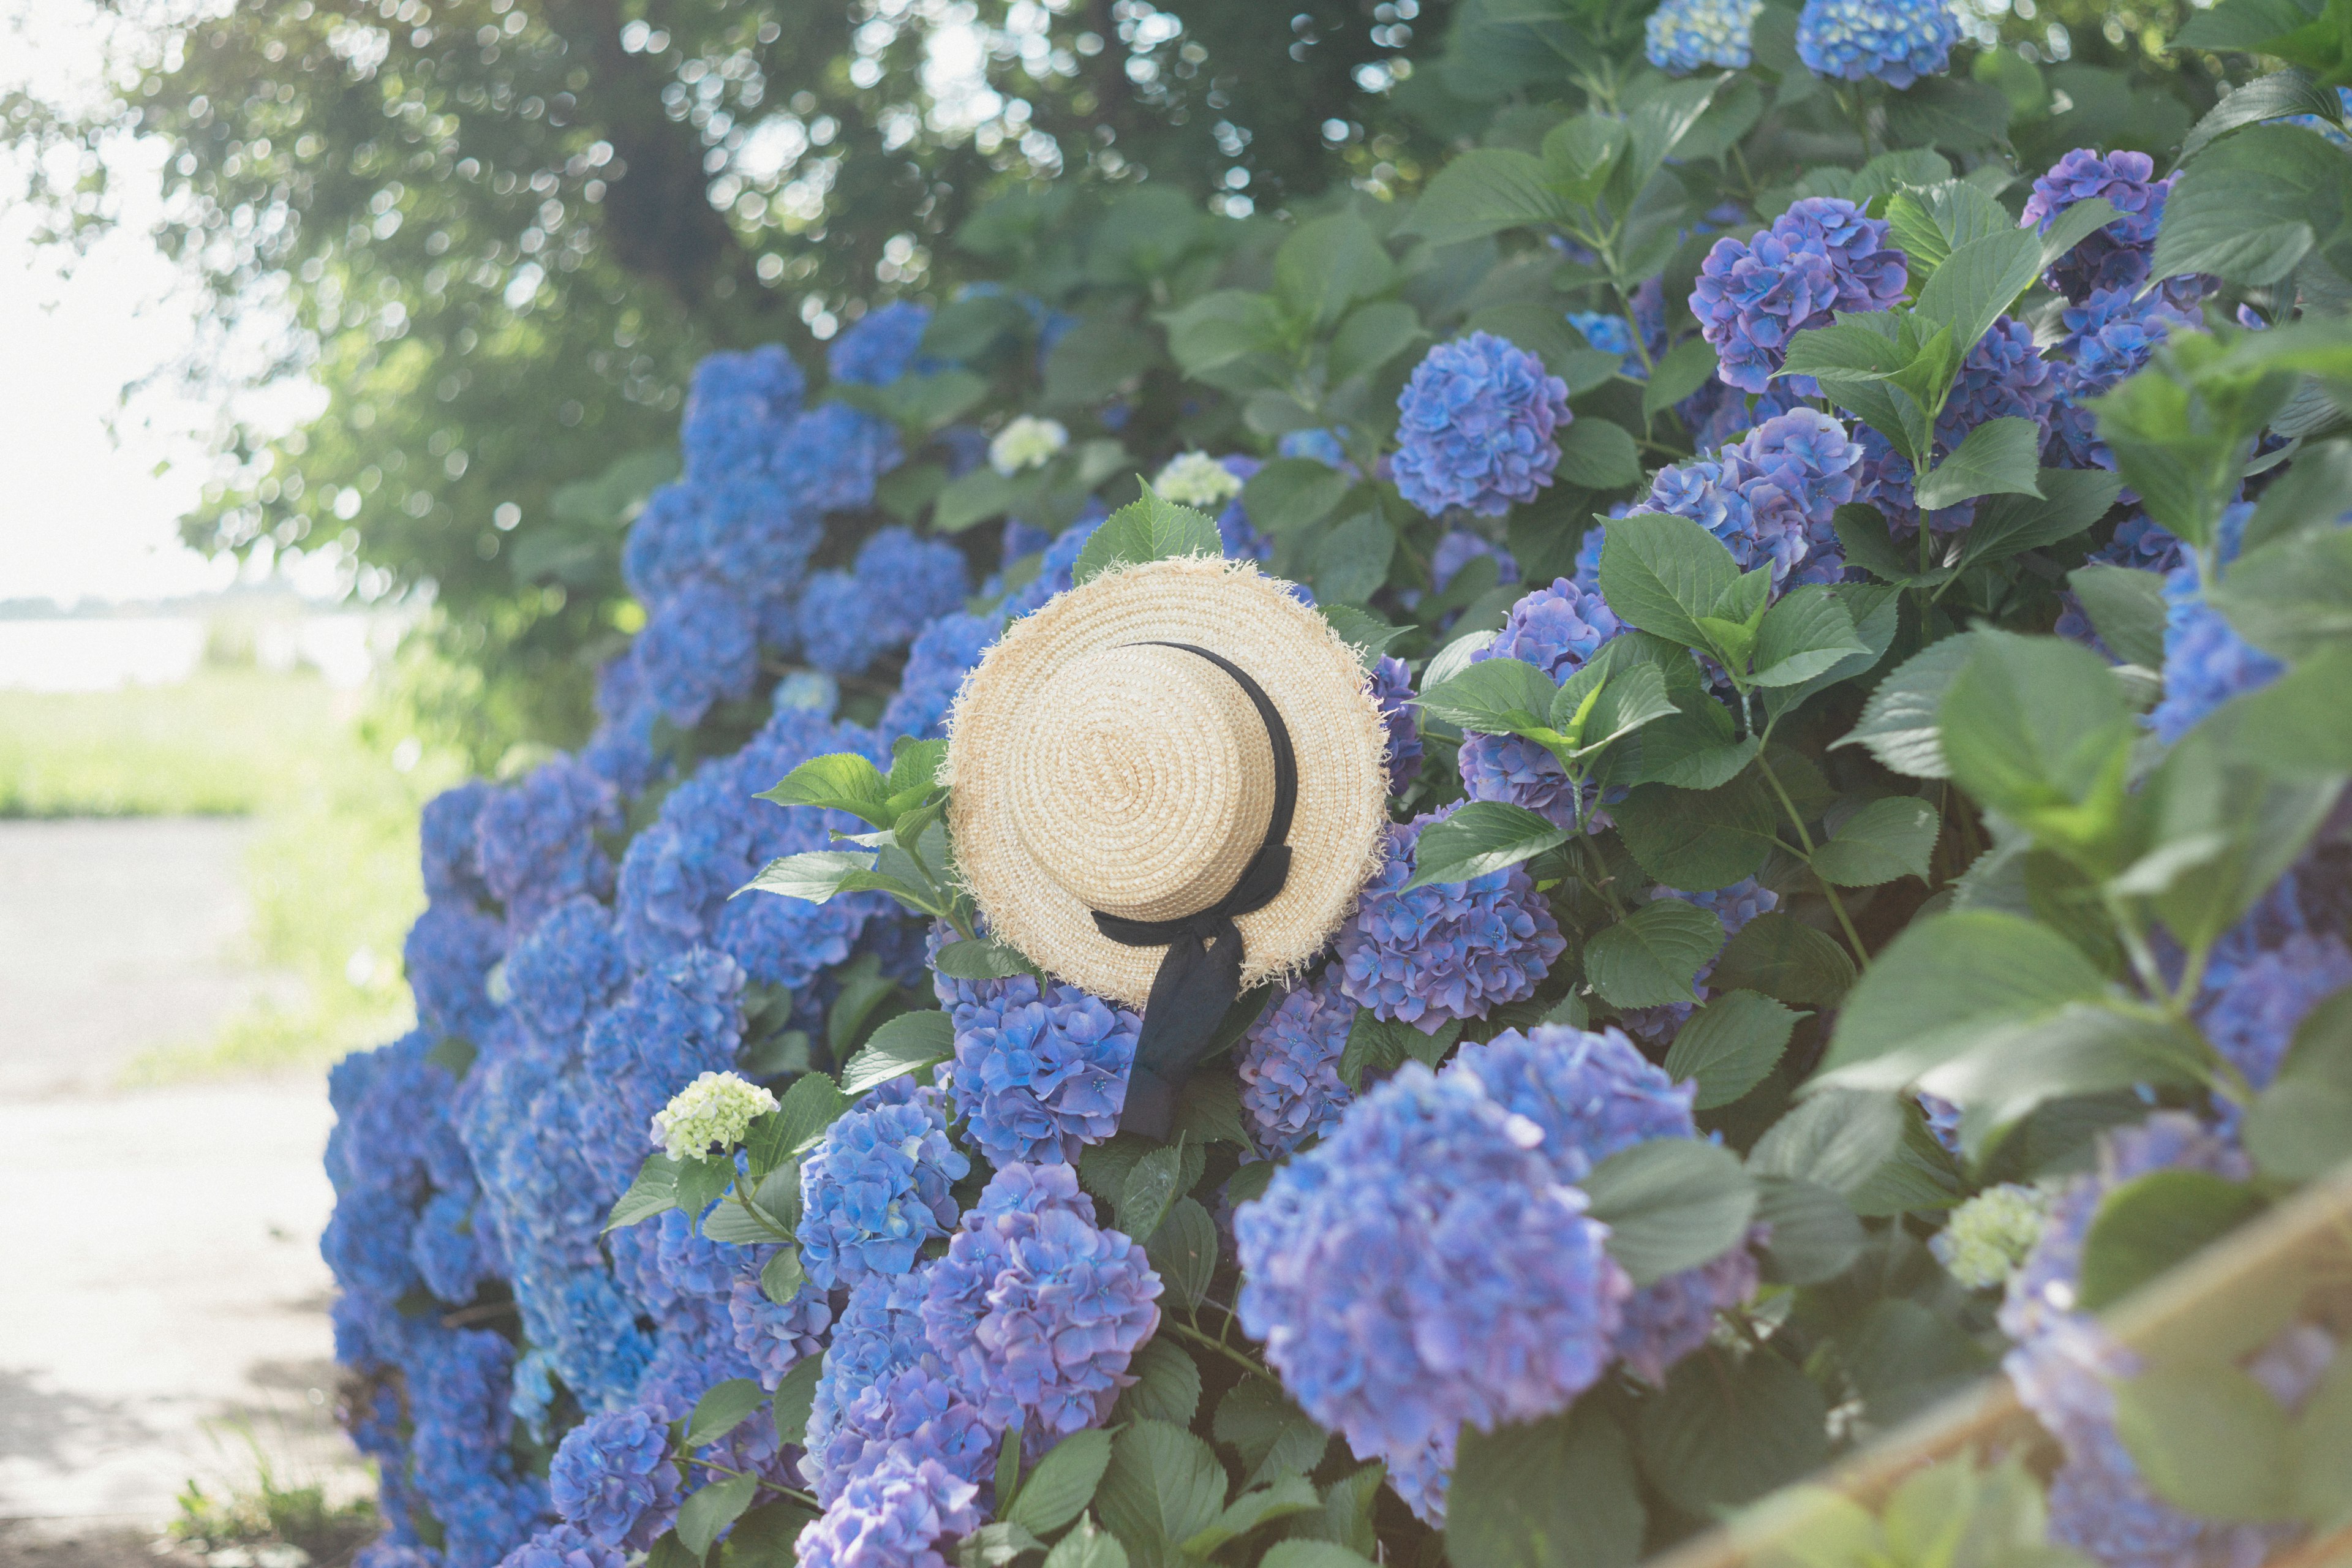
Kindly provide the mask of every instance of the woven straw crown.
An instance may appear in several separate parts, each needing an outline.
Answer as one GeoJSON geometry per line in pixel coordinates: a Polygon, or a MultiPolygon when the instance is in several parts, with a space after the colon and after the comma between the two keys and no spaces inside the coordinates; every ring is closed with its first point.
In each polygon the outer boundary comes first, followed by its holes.
{"type": "Polygon", "coordinates": [[[1160,561],[1108,571],[1013,624],[967,679],[950,721],[950,821],[961,873],[995,935],[1059,978],[1131,1006],[1144,1004],[1165,948],[1122,946],[1099,932],[1093,911],[1152,921],[1188,916],[1223,899],[1259,848],[1274,806],[1276,773],[1265,725],[1242,686],[1212,662],[1169,642],[1202,647],[1232,661],[1261,687],[1288,730],[1298,773],[1290,872],[1282,890],[1266,907],[1237,918],[1246,953],[1244,985],[1297,970],[1323,947],[1380,863],[1386,823],[1385,729],[1357,656],[1323,618],[1252,565],[1205,557],[1160,561]]]}

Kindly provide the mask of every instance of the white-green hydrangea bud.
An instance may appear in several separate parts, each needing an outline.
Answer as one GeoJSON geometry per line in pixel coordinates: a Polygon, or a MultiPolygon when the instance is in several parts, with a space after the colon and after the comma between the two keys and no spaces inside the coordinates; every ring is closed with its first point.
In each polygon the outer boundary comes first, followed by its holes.
{"type": "Polygon", "coordinates": [[[650,1134],[673,1160],[709,1157],[715,1149],[721,1153],[731,1150],[743,1140],[753,1119],[777,1109],[778,1102],[772,1092],[731,1072],[704,1072],[680,1091],[653,1119],[650,1134]]]}
{"type": "Polygon", "coordinates": [[[1957,1281],[1971,1289],[2000,1286],[2020,1268],[2042,1235],[2054,1194],[2046,1190],[2011,1184],[1990,1188],[1954,1209],[1944,1230],[1930,1239],[1930,1250],[1957,1281]]]}
{"type": "Polygon", "coordinates": [[[1170,459],[1152,482],[1154,490],[1165,500],[1214,514],[1244,488],[1243,482],[1221,463],[1202,451],[1188,451],[1170,459]]]}
{"type": "Polygon", "coordinates": [[[1013,418],[992,440],[989,450],[990,464],[998,473],[1008,476],[1043,465],[1068,446],[1068,435],[1065,426],[1057,421],[1024,415],[1013,418]]]}

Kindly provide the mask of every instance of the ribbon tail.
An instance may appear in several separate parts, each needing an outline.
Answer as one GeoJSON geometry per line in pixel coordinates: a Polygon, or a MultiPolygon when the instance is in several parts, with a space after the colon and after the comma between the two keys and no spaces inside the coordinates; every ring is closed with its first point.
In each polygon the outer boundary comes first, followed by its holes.
{"type": "Polygon", "coordinates": [[[1148,997],[1119,1129],[1164,1139],[1172,1123],[1177,1090],[1203,1057],[1219,1024],[1238,997],[1243,946],[1237,928],[1228,919],[1214,928],[1213,947],[1188,931],[1170,944],[1148,997]]]}

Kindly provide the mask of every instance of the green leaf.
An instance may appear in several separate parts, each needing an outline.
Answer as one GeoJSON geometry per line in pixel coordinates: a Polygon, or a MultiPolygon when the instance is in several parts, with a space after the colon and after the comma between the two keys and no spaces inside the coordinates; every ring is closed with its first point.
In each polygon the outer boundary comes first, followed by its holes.
{"type": "MultiPolygon", "coordinates": [[[[769,1244],[778,1240],[776,1234],[739,1198],[730,1194],[703,1219],[702,1233],[708,1240],[739,1246],[769,1244]]],[[[794,1171],[788,1173],[795,1180],[798,1173],[794,1171]]],[[[790,1229],[778,1220],[781,1228],[790,1229]]]]}
{"type": "Polygon", "coordinates": [[[875,857],[871,851],[810,851],[772,860],[739,892],[761,891],[820,904],[843,892],[871,889],[888,880],[874,876],[875,857]]]}
{"type": "Polygon", "coordinates": [[[1213,1523],[1223,1510],[1227,1476],[1207,1443],[1180,1426],[1158,1420],[1139,1420],[1114,1438],[1110,1459],[1094,1499],[1102,1521],[1139,1562],[1159,1568],[1173,1568],[1181,1558],[1180,1544],[1213,1523]]]}
{"type": "Polygon", "coordinates": [[[823,1073],[810,1072],[796,1079],[782,1097],[776,1115],[778,1119],[777,1142],[786,1153],[796,1154],[816,1144],[833,1122],[848,1109],[849,1101],[831,1079],[823,1073]]]}
{"type": "Polygon", "coordinates": [[[677,1206],[698,1222],[701,1215],[730,1187],[735,1173],[731,1163],[700,1158],[692,1158],[680,1163],[677,1168],[677,1206]]]}
{"type": "Polygon", "coordinates": [[[953,1026],[945,1013],[933,1009],[898,1014],[877,1026],[864,1047],[843,1068],[842,1089],[852,1098],[911,1072],[919,1072],[953,1055],[953,1026]]]}
{"type": "Polygon", "coordinates": [[[2189,1258],[2262,1209],[2262,1198],[2248,1187],[2201,1171],[2170,1170],[2152,1173],[2117,1185],[2103,1198],[2084,1238],[2076,1304],[2081,1310],[2101,1311],[2189,1258]]]}
{"type": "Polygon", "coordinates": [[[1015,949],[994,939],[982,937],[961,940],[942,945],[933,962],[933,969],[949,978],[971,981],[1007,978],[1034,972],[1030,964],[1015,949]]]}
{"type": "Polygon", "coordinates": [[[852,753],[833,753],[814,758],[793,769],[779,784],[754,797],[788,806],[802,805],[844,810],[884,829],[891,826],[894,816],[884,807],[891,791],[882,773],[866,758],[852,753]]]}
{"type": "Polygon", "coordinates": [[[1643,413],[1645,420],[1689,397],[1714,377],[1718,364],[1715,349],[1702,338],[1693,337],[1675,346],[1655,363],[1643,392],[1643,413]]]}
{"type": "Polygon", "coordinates": [[[1561,1415],[1485,1433],[1467,1426],[1462,1430],[1448,1500],[1444,1551],[1452,1568],[1627,1568],[1640,1557],[1646,1524],[1629,1440],[1597,1399],[1586,1399],[1561,1415]]]}
{"type": "Polygon", "coordinates": [[[2090,843],[2108,828],[2121,806],[2125,768],[2138,728],[2121,689],[2099,657],[2072,641],[1985,630],[1973,634],[1970,656],[1953,678],[1937,710],[1943,752],[1953,779],[1982,805],[2028,824],[2043,838],[2062,833],[2066,843],[2090,843]]]}
{"type": "Polygon", "coordinates": [[[1590,1215],[1611,1227],[1607,1250],[1640,1288],[1671,1274],[1706,1263],[1743,1242],[1758,1200],[1755,1187],[1737,1155],[1719,1145],[1701,1139],[1664,1137],[1626,1147],[1595,1167],[1581,1183],[1591,1201],[1590,1215]]]}
{"type": "Polygon", "coordinates": [[[1087,540],[1074,568],[1074,581],[1082,584],[1113,566],[1142,563],[1165,558],[1220,555],[1223,550],[1213,520],[1202,513],[1163,499],[1145,483],[1138,500],[1115,510],[1087,540]]]}
{"type": "Polygon", "coordinates": [[[1973,647],[1973,633],[1937,641],[1911,657],[1883,680],[1872,695],[1855,729],[1832,746],[1864,744],[1883,765],[1896,773],[1922,778],[1946,778],[1951,775],[1944,755],[1938,713],[1945,693],[1967,661],[1973,647]]]}
{"type": "Polygon", "coordinates": [[[1118,1228],[1139,1241],[1149,1241],[1167,1215],[1182,1189],[1184,1145],[1181,1137],[1177,1143],[1153,1148],[1140,1157],[1129,1171],[1117,1206],[1118,1228]]]}
{"type": "Polygon", "coordinates": [[[1712,1356],[1689,1356],[1672,1371],[1662,1396],[1643,1403],[1637,1421],[1637,1441],[1643,1473],[1675,1506],[1695,1518],[1706,1519],[1762,1496],[1809,1473],[1827,1457],[1826,1403],[1817,1384],[1768,1348],[1753,1352],[1727,1369],[1712,1356]]]}
{"type": "Polygon", "coordinates": [[[1323,520],[1337,507],[1355,482],[1345,474],[1312,458],[1276,458],[1266,463],[1244,484],[1240,501],[1255,527],[1264,533],[1277,538],[1287,537],[1323,520]]]}
{"type": "MultiPolygon", "coordinates": [[[[1681,710],[1668,693],[1667,678],[1658,667],[1646,663],[1631,663],[1630,667],[1613,669],[1599,688],[1583,726],[1573,737],[1577,742],[1574,754],[1579,759],[1595,752],[1661,720],[1675,717],[1681,710]]],[[[1556,700],[1552,716],[1557,729],[1562,704],[1556,700]]],[[[1574,689],[1574,680],[1560,689],[1564,697],[1574,689]]]]}
{"type": "Polygon", "coordinates": [[[1059,1529],[1076,1519],[1091,1500],[1110,1460],[1111,1435],[1097,1428],[1073,1433],[1060,1439],[1038,1462],[1002,1517],[1041,1536],[1059,1529]]]}
{"type": "Polygon", "coordinates": [[[1461,1035],[1461,1020],[1447,1020],[1433,1033],[1424,1033],[1414,1024],[1380,1019],[1370,1008],[1360,1008],[1353,1021],[1336,1071],[1351,1090],[1360,1087],[1365,1070],[1386,1072],[1412,1058],[1434,1067],[1461,1035]]]}
{"type": "MultiPolygon", "coordinates": [[[[1957,247],[1918,293],[1915,310],[1927,321],[1949,327],[1953,343],[1964,354],[2036,279],[2042,268],[2040,240],[2029,232],[2013,229],[1981,236],[1957,247]]],[[[1950,504],[1948,500],[1928,501],[1926,498],[1933,473],[1922,487],[1921,506],[1950,504]]]]}
{"type": "Polygon", "coordinates": [[[1466,331],[1488,332],[1538,356],[1550,373],[1566,382],[1570,398],[1619,377],[1623,355],[1595,350],[1567,321],[1555,301],[1523,299],[1487,305],[1473,311],[1463,324],[1466,331]]]}
{"type": "MultiPolygon", "coordinates": [[[[1276,1478],[1270,1485],[1245,1492],[1233,1500],[1214,1522],[1182,1543],[1187,1558],[1204,1559],[1227,1543],[1276,1520],[1321,1510],[1323,1504],[1312,1483],[1300,1474],[1276,1478]]],[[[1354,1555],[1327,1542],[1304,1543],[1316,1552],[1332,1552],[1353,1560],[1354,1555]]]]}
{"type": "Polygon", "coordinates": [[[1298,224],[1276,252],[1274,270],[1276,293],[1293,313],[1306,319],[1318,331],[1336,325],[1350,306],[1386,292],[1396,281],[1397,268],[1369,224],[1353,213],[1341,213],[1298,224]]]}
{"type": "Polygon", "coordinates": [[[1236,289],[1213,290],[1160,317],[1166,327],[1170,352],[1188,376],[1200,377],[1277,349],[1284,339],[1280,310],[1272,296],[1236,289]]]}
{"type": "Polygon", "coordinates": [[[2102,640],[2119,658],[2154,670],[2163,664],[2163,634],[2166,617],[2163,578],[2159,574],[2094,562],[2072,572],[2067,579],[2102,640]]]}
{"type": "Polygon", "coordinates": [[[1399,229],[1400,234],[1418,234],[1441,246],[1478,238],[1512,227],[1556,224],[1570,216],[1567,203],[1552,190],[1545,164],[1528,153],[1504,149],[1476,149],[1454,156],[1437,172],[1399,229]]]}
{"type": "Polygon", "coordinates": [[[1632,485],[1641,479],[1642,467],[1633,438],[1622,426],[1596,416],[1580,419],[1556,434],[1561,456],[1556,471],[1559,479],[1592,490],[1606,490],[1632,485]]]}
{"type": "Polygon", "coordinates": [[[1752,920],[1729,942],[1710,976],[1710,985],[1718,990],[1748,988],[1793,1006],[1830,1007],[1838,1005],[1855,983],[1856,972],[1851,956],[1834,939],[1781,911],[1769,911],[1752,920]]]}
{"type": "Polygon", "coordinates": [[[677,1205],[678,1164],[664,1152],[647,1155],[632,1184],[615,1203],[604,1227],[607,1232],[662,1213],[677,1205]]]}
{"type": "Polygon", "coordinates": [[[1958,448],[1916,483],[1915,495],[1921,510],[1937,510],[1985,494],[2040,495],[2038,458],[2043,432],[2032,420],[2011,416],[1988,420],[1969,432],[1958,448]]]}
{"type": "Polygon", "coordinates": [[[1213,1436],[1237,1451],[1253,1487],[1281,1474],[1306,1474],[1314,1468],[1328,1446],[1328,1435],[1286,1397],[1278,1386],[1264,1378],[1245,1375],[1220,1399],[1213,1422],[1213,1436]]]}
{"type": "Polygon", "coordinates": [[[1643,870],[1662,885],[1687,891],[1706,891],[1726,887],[1759,871],[1775,847],[1776,809],[1751,775],[1742,775],[1727,784],[1703,793],[1653,784],[1638,787],[1610,809],[1626,846],[1643,870]]]}
{"type": "Polygon", "coordinates": [[[2262,1384],[2232,1366],[2185,1363],[2158,1365],[2115,1384],[2116,1431],[2152,1489],[2179,1509],[2206,1519],[2266,1521],[2292,1517],[2293,1449],[2285,1414],[2262,1384]]]}
{"type": "Polygon", "coordinates": [[[1912,796],[1890,796],[1870,802],[1843,824],[1828,842],[1818,847],[1811,859],[1813,870],[1825,881],[1839,887],[1871,887],[1910,876],[1925,879],[1940,827],[1940,815],[1928,803],[1912,796]]]}
{"type": "Polygon", "coordinates": [[[1844,1273],[1861,1254],[1868,1236],[1844,1195],[1834,1188],[1800,1178],[1759,1175],[1756,1221],[1769,1229],[1763,1251],[1769,1276],[1774,1282],[1800,1286],[1821,1283],[1844,1273]]]}
{"type": "Polygon", "coordinates": [[[703,1560],[716,1536],[748,1509],[759,1487],[759,1477],[747,1473],[715,1481],[688,1497],[678,1512],[675,1528],[677,1540],[698,1562],[703,1560]]]}
{"type": "Polygon", "coordinates": [[[1522,807],[1496,802],[1467,802],[1451,816],[1425,829],[1415,846],[1414,870],[1403,891],[1429,884],[1458,884],[1520,862],[1566,842],[1570,835],[1540,815],[1522,807]]]}
{"type": "Polygon", "coordinates": [[[741,1378],[726,1380],[712,1386],[697,1403],[688,1421],[682,1446],[691,1451],[718,1441],[767,1402],[768,1395],[757,1381],[741,1378]]]}
{"type": "MultiPolygon", "coordinates": [[[[1949,178],[1947,164],[1937,180],[1894,191],[1885,210],[1896,243],[1912,260],[1911,274],[1915,285],[1923,285],[1957,246],[1988,235],[2015,229],[2016,223],[1993,197],[1967,182],[1949,178]]],[[[2111,207],[2102,223],[2115,216],[2111,207]]],[[[1931,153],[1939,166],[1944,161],[1931,153]]]]}
{"type": "Polygon", "coordinates": [[[1002,475],[984,464],[945,485],[933,500],[930,527],[937,533],[955,533],[1003,514],[1028,497],[1034,486],[1021,479],[1002,475]]]}
{"type": "Polygon", "coordinates": [[[1587,977],[1600,995],[1616,1008],[1632,1008],[1696,1001],[1692,982],[1697,971],[1720,952],[1726,939],[1720,922],[1708,911],[1676,899],[1660,898],[1637,908],[1622,920],[1594,935],[1587,944],[1584,958],[1587,977]]]}
{"type": "Polygon", "coordinates": [[[774,1420],[781,1441],[797,1446],[805,1444],[807,1424],[812,1412],[816,1384],[823,1372],[824,1356],[814,1355],[803,1358],[783,1376],[774,1397],[774,1420]]]}
{"type": "Polygon", "coordinates": [[[2190,49],[2254,51],[2305,26],[2317,13],[2318,7],[2294,0],[2225,0],[2210,10],[2189,17],[2166,46],[2168,50],[2190,49]]]}
{"type": "Polygon", "coordinates": [[[678,1540],[674,1530],[656,1538],[648,1551],[645,1562],[645,1568],[686,1568],[699,1563],[701,1559],[689,1552],[678,1540]]]}
{"type": "Polygon", "coordinates": [[[1376,511],[1366,511],[1339,523],[1316,545],[1312,562],[1313,584],[1318,604],[1328,605],[1366,602],[1385,584],[1396,544],[1395,528],[1376,511]]]}
{"type": "Polygon", "coordinates": [[[2046,269],[2070,252],[2092,234],[2123,216],[2110,203],[2096,197],[2076,203],[2056,216],[2041,235],[2042,266],[2046,269]]]}
{"type": "Polygon", "coordinates": [[[1097,1529],[1091,1518],[1086,1518],[1058,1542],[1046,1557],[1044,1568],[1130,1568],[1128,1554],[1116,1536],[1097,1529]]]}
{"type": "Polygon", "coordinates": [[[786,1247],[779,1249],[762,1268],[760,1278],[762,1292],[768,1300],[779,1305],[788,1305],[806,1283],[806,1277],[800,1260],[797,1247],[786,1247]]]}
{"type": "Polygon", "coordinates": [[[1157,1339],[1147,1342],[1133,1359],[1129,1371],[1139,1380],[1122,1393],[1113,1409],[1113,1424],[1130,1420],[1165,1422],[1180,1426],[1189,1426],[1196,1413],[1202,1387],[1200,1372],[1192,1358],[1170,1340],[1157,1339]]]}
{"type": "Polygon", "coordinates": [[[1218,1263],[1218,1238],[1214,1220],[1199,1202],[1188,1195],[1178,1199],[1150,1239],[1146,1253],[1153,1268],[1188,1310],[1197,1307],[1207,1289],[1218,1263]]]}
{"type": "Polygon", "coordinates": [[[722,1568],[769,1568],[793,1560],[793,1543],[803,1530],[819,1515],[798,1500],[784,1498],[759,1505],[741,1515],[726,1539],[718,1561],[722,1568]]]}
{"type": "MultiPolygon", "coordinates": [[[[2179,157],[2183,164],[2217,139],[2231,131],[2265,121],[2302,115],[2315,115],[2340,127],[2344,110],[2335,92],[2314,82],[2310,76],[2301,70],[2286,70],[2265,76],[2231,90],[2200,119],[2182,144],[2179,157]]],[[[2205,18],[2191,17],[2191,26],[2205,18]]]]}
{"type": "Polygon", "coordinates": [[[1868,1188],[1888,1164],[1898,1157],[1905,1139],[1905,1112],[1890,1094],[1854,1090],[1832,1090],[1811,1096],[1769,1128],[1750,1152],[1748,1168],[1758,1181],[1769,1177],[1822,1185],[1850,1200],[1868,1188]]]}
{"type": "Polygon", "coordinates": [[[1357,651],[1360,663],[1370,670],[1392,642],[1408,629],[1392,626],[1354,605],[1339,604],[1322,607],[1322,614],[1336,634],[1357,651]]]}
{"type": "Polygon", "coordinates": [[[1542,671],[1519,659],[1490,658],[1470,665],[1449,678],[1426,685],[1416,703],[1436,718],[1476,733],[1517,734],[1548,727],[1557,688],[1542,671]]]}
{"type": "Polygon", "coordinates": [[[2207,591],[2206,598],[2249,643],[2292,662],[2352,640],[2352,530],[2332,529],[2294,535],[2238,560],[2221,581],[2207,591]]]}
{"type": "Polygon", "coordinates": [[[2040,495],[2003,494],[1979,507],[1974,522],[1964,536],[1958,569],[1964,571],[2070,539],[2095,523],[2115,502],[2121,485],[2116,476],[2102,469],[2074,470],[2038,469],[2040,495]]]}
{"type": "MultiPolygon", "coordinates": [[[[1196,1070],[1181,1088],[1173,1126],[1192,1148],[1223,1141],[1246,1151],[1253,1147],[1243,1120],[1239,1083],[1229,1073],[1196,1070]]],[[[1272,986],[1261,986],[1243,995],[1212,1038],[1208,1057],[1213,1058],[1249,1030],[1273,996],[1272,986]],[[1245,1015],[1239,1023],[1234,1021],[1235,1012],[1245,1015]]]]}
{"type": "Polygon", "coordinates": [[[1811,680],[1853,656],[1871,651],[1858,637],[1851,616],[1842,599],[1829,587],[1811,584],[1790,591],[1768,610],[1759,628],[1753,655],[1754,671],[1748,679],[1759,687],[1790,687],[1811,680]]]}
{"type": "Polygon", "coordinates": [[[2210,147],[2180,172],[2168,196],[2153,258],[2154,278],[2206,272],[2245,286],[2265,286],[2284,280],[2316,244],[2319,233],[2335,233],[2342,222],[2347,184],[2342,156],[2319,137],[2294,126],[2260,125],[2242,131],[2210,147]]]}
{"type": "Polygon", "coordinates": [[[1704,647],[1707,640],[1697,622],[1709,613],[1740,574],[1727,548],[1698,523],[1674,514],[1637,514],[1611,521],[1605,534],[1600,571],[1601,591],[1622,621],[1688,647],[1704,647]]]}
{"type": "Polygon", "coordinates": [[[1362,304],[1349,312],[1332,337],[1327,358],[1328,377],[1336,384],[1375,374],[1398,355],[1426,340],[1417,311],[1402,300],[1387,300],[1362,304]]]}
{"type": "Polygon", "coordinates": [[[2034,921],[1999,912],[1969,910],[1916,920],[1880,952],[1839,1014],[1822,1071],[1845,1075],[1847,1081],[1905,1088],[1916,1073],[1965,1049],[2048,1019],[2068,1003],[2096,1001],[2105,994],[2105,980],[2075,948],[2034,921]]]}
{"type": "Polygon", "coordinates": [[[1897,1298],[1874,1302],[1864,1314],[1858,1331],[1843,1348],[1847,1373],[1862,1395],[1866,1412],[1874,1421],[1889,1426],[1957,1392],[1983,1373],[1990,1358],[1947,1313],[1933,1310],[1915,1300],[1897,1298]]]}
{"type": "Polygon", "coordinates": [[[2333,1361],[2316,1390],[2308,1397],[2292,1435],[2294,1464],[2289,1491],[2294,1510],[2320,1531],[2339,1528],[2352,1510],[2352,1358],[2338,1356],[2333,1361]]]}
{"type": "Polygon", "coordinates": [[[1785,1050],[1800,1015],[1754,990],[1728,990],[1704,1003],[1678,1030],[1664,1063],[1664,1070],[1673,1080],[1696,1079],[1695,1110],[1709,1110],[1738,1101],[1769,1076],[1785,1050]]]}
{"type": "Polygon", "coordinates": [[[2303,783],[2325,783],[2352,773],[2352,726],[2343,723],[2338,708],[2344,692],[2352,689],[2352,646],[2317,653],[2263,688],[2240,695],[2207,720],[2230,760],[2257,766],[2274,777],[2303,783]]]}

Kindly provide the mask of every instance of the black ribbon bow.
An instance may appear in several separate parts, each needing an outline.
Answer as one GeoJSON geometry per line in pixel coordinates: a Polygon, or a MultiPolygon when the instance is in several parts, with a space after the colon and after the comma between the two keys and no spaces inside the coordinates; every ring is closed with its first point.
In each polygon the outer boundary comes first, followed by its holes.
{"type": "Polygon", "coordinates": [[[1205,658],[1234,679],[1254,704],[1265,728],[1273,757],[1276,795],[1261,847],[1229,892],[1212,905],[1190,915],[1161,921],[1138,921],[1091,910],[1101,933],[1124,946],[1168,946],[1150,992],[1119,1124],[1122,1130],[1164,1139],[1172,1124],[1178,1086],[1198,1065],[1223,1018],[1238,999],[1244,946],[1234,919],[1269,904],[1285,887],[1292,854],[1286,843],[1297,800],[1297,784],[1294,746],[1277,710],[1255,680],[1231,661],[1205,648],[1181,642],[1153,642],[1205,658]]]}

